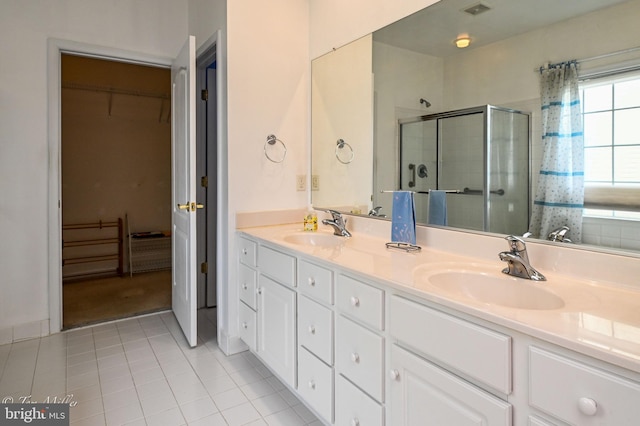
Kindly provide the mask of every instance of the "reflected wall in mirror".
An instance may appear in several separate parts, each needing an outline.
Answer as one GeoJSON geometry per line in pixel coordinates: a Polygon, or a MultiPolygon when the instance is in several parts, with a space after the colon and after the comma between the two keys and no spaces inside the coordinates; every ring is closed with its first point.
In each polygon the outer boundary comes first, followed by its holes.
{"type": "Polygon", "coordinates": [[[313,163],[312,172],[316,188],[312,189],[313,204],[318,208],[329,208],[356,213],[365,212],[369,204],[373,177],[371,170],[373,159],[372,133],[373,129],[373,88],[372,61],[372,37],[369,35],[315,60],[312,66],[312,155],[313,163]]]}
{"type": "MultiPolygon", "coordinates": [[[[348,213],[352,204],[367,200],[367,210],[381,205],[380,214],[391,214],[390,196],[379,191],[401,189],[399,120],[490,104],[531,113],[531,142],[532,188],[535,188],[542,152],[539,73],[535,71],[545,64],[578,59],[581,78],[591,76],[591,85],[602,72],[640,68],[640,26],[636,24],[640,11],[640,0],[571,0],[560,2],[553,0],[491,0],[488,11],[474,17],[463,10],[470,4],[463,0],[443,0],[419,12],[375,32],[372,36],[372,54],[369,72],[373,71],[373,88],[368,98],[373,101],[369,106],[361,105],[354,109],[342,110],[341,118],[343,125],[353,131],[358,122],[366,124],[360,135],[370,134],[368,141],[357,141],[361,145],[370,144],[372,152],[368,171],[363,168],[343,179],[321,198],[312,192],[314,206],[339,207],[348,213]],[[472,44],[465,49],[457,49],[453,41],[461,34],[468,34],[472,44]],[[372,120],[349,120],[352,115],[368,110],[372,112],[372,120]],[[360,191],[367,191],[365,196],[356,196],[360,191]]],[[[633,216],[640,208],[632,202],[631,211],[612,218],[610,210],[584,210],[583,243],[640,251],[639,226],[633,216]]],[[[312,174],[321,176],[320,184],[335,171],[321,161],[324,148],[333,150],[329,143],[316,144],[321,134],[317,121],[316,100],[321,95],[314,84],[312,95],[312,174]]],[[[635,168],[638,176],[626,177],[628,185],[640,185],[640,164],[635,168]]],[[[370,82],[370,75],[365,71],[360,78],[351,76],[354,80],[370,82]]],[[[344,48],[318,59],[328,61],[344,48]]],[[[332,86],[333,76],[325,75],[325,86],[332,86]]],[[[317,60],[313,60],[312,73],[315,82],[317,60]]],[[[498,231],[506,233],[522,233],[520,229],[498,231]]],[[[325,63],[326,70],[338,69],[325,63]]],[[[634,106],[640,112],[640,98],[634,106]]],[[[640,151],[640,141],[635,141],[636,149],[640,151]]],[[[343,64],[341,69],[356,69],[343,64]]],[[[327,122],[324,127],[335,127],[327,122]]]]}

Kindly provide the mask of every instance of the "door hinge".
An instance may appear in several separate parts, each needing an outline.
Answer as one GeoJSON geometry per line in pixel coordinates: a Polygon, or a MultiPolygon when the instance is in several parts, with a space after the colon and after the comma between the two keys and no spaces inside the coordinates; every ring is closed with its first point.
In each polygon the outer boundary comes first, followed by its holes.
{"type": "Polygon", "coordinates": [[[208,101],[208,90],[206,89],[202,90],[201,91],[201,100],[206,101],[208,101]]]}
{"type": "Polygon", "coordinates": [[[208,273],[208,263],[206,262],[204,262],[200,264],[201,273],[206,274],[208,273]]]}
{"type": "Polygon", "coordinates": [[[205,176],[201,177],[201,186],[205,188],[208,188],[208,176],[205,176]]]}

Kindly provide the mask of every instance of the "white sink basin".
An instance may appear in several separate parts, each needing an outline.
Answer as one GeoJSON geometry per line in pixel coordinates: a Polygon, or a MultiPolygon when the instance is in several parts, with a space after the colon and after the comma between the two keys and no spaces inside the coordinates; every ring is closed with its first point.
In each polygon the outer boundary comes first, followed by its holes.
{"type": "Polygon", "coordinates": [[[416,282],[431,286],[452,296],[475,301],[491,305],[497,305],[509,308],[531,310],[550,310],[563,308],[565,304],[564,300],[543,287],[549,283],[534,282],[525,279],[508,276],[499,271],[476,270],[472,268],[458,269],[449,268],[441,270],[433,269],[421,272],[419,267],[416,273],[416,282]]]}
{"type": "Polygon", "coordinates": [[[346,239],[345,238],[326,233],[308,232],[291,234],[284,237],[284,241],[293,244],[304,246],[331,248],[337,247],[345,243],[346,239]]]}

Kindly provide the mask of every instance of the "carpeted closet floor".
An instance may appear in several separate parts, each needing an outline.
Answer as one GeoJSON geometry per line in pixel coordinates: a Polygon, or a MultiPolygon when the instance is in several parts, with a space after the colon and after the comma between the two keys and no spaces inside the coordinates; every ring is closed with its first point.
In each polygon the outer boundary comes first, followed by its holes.
{"type": "Polygon", "coordinates": [[[89,280],[64,283],[63,288],[63,328],[68,329],[106,321],[164,310],[171,308],[171,270],[164,271],[134,274],[132,278],[128,275],[121,277],[98,278],[89,280]]]}

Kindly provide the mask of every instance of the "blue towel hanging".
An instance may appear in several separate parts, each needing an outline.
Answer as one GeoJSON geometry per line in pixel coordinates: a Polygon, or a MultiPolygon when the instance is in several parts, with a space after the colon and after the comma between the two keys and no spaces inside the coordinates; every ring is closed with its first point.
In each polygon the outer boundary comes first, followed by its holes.
{"type": "Polygon", "coordinates": [[[410,191],[395,191],[393,194],[392,217],[392,225],[391,238],[392,242],[400,242],[416,245],[416,227],[415,216],[414,193],[410,191]]]}
{"type": "Polygon", "coordinates": [[[429,190],[428,217],[428,224],[447,226],[447,213],[446,196],[446,192],[442,190],[429,190]]]}

